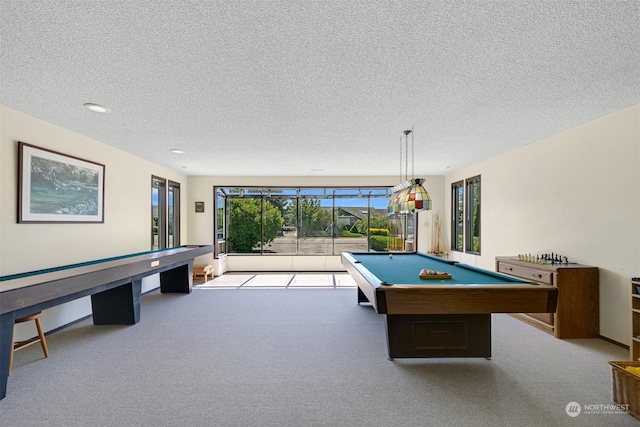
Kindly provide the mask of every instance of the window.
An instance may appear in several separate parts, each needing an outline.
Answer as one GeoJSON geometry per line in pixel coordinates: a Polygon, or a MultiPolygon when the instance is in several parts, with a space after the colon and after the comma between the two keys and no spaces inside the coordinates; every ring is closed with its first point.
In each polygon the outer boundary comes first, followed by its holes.
{"type": "Polygon", "coordinates": [[[388,216],[386,208],[392,189],[386,187],[378,188],[242,188],[214,187],[216,210],[215,226],[218,244],[216,255],[224,252],[219,242],[224,241],[226,253],[241,254],[336,255],[343,251],[363,252],[370,251],[406,250],[405,242],[414,238],[414,215],[388,216]]]}
{"type": "Polygon", "coordinates": [[[180,184],[169,180],[168,185],[168,247],[180,246],[180,184]]]}
{"type": "Polygon", "coordinates": [[[294,199],[294,208],[298,210],[297,220],[298,254],[333,254],[334,230],[334,200],[331,193],[325,194],[323,189],[300,189],[298,197],[294,199]]]}
{"type": "Polygon", "coordinates": [[[466,239],[465,244],[466,252],[476,254],[480,254],[480,215],[481,211],[480,194],[480,176],[476,176],[465,180],[466,190],[466,198],[465,209],[466,213],[465,220],[465,231],[466,239]]]}
{"type": "Polygon", "coordinates": [[[459,181],[451,184],[451,249],[457,251],[464,251],[468,253],[480,254],[480,221],[481,215],[480,176],[476,176],[463,181],[459,181]]]}
{"type": "Polygon", "coordinates": [[[216,230],[216,239],[215,237],[216,244],[215,253],[217,255],[226,253],[226,233],[225,210],[225,195],[223,191],[218,190],[214,192],[216,200],[215,205],[216,206],[215,210],[216,214],[214,222],[214,230],[216,230]]]}
{"type": "Polygon", "coordinates": [[[161,249],[166,247],[166,235],[165,231],[166,225],[166,180],[158,177],[152,176],[152,217],[151,248],[152,250],[161,249]]]}
{"type": "Polygon", "coordinates": [[[464,190],[463,181],[459,181],[452,184],[451,195],[451,202],[452,206],[451,211],[451,249],[455,251],[464,251],[464,190]]]}
{"type": "MultiPolygon", "coordinates": [[[[375,208],[371,207],[359,197],[357,191],[349,189],[336,189],[333,210],[335,217],[333,221],[335,225],[333,232],[334,253],[338,254],[343,251],[354,252],[367,252],[369,249],[369,243],[370,237],[366,238],[372,231],[372,228],[376,228],[375,218],[382,218],[382,215],[377,215],[375,208]],[[355,238],[352,236],[361,236],[365,238],[355,238]],[[370,233],[363,233],[368,229],[370,233]]],[[[385,224],[377,224],[383,226],[390,224],[385,215],[384,220],[385,224]]]]}
{"type": "Polygon", "coordinates": [[[151,249],[156,250],[180,245],[180,184],[175,182],[169,181],[163,178],[152,176],[151,195],[152,206],[151,217],[151,249]]]}

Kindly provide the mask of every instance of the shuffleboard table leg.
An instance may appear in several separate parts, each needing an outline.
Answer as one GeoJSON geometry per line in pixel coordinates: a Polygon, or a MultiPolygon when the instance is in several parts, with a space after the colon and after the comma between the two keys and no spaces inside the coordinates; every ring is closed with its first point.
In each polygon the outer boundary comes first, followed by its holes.
{"type": "Polygon", "coordinates": [[[10,356],[13,349],[11,348],[15,318],[15,312],[11,312],[0,315],[0,399],[3,399],[6,395],[7,386],[9,371],[10,356]]]}
{"type": "Polygon", "coordinates": [[[138,323],[140,319],[141,279],[137,279],[129,283],[95,294],[91,295],[91,299],[94,325],[132,325],[138,323]]]}
{"type": "Polygon", "coordinates": [[[190,262],[160,273],[160,287],[161,293],[191,293],[193,285],[193,260],[188,261],[190,262]]]}

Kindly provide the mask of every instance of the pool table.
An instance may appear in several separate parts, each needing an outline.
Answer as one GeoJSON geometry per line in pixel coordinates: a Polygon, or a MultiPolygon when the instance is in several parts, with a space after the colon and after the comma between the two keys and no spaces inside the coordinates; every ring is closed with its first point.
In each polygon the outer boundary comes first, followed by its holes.
{"type": "Polygon", "coordinates": [[[341,256],[343,264],[357,284],[358,304],[369,302],[377,312],[384,315],[389,359],[401,358],[470,357],[491,357],[491,313],[552,313],[556,311],[557,289],[552,286],[531,282],[457,262],[420,253],[353,253],[343,252],[341,256]],[[419,275],[422,268],[447,273],[452,277],[445,279],[421,279],[419,275]]]}

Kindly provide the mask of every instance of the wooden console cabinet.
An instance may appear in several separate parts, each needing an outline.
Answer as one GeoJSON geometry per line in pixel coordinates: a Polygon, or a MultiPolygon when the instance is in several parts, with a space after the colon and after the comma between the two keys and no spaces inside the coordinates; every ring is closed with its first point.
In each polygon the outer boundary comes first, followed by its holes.
{"type": "Polygon", "coordinates": [[[518,313],[511,315],[559,338],[590,338],[599,337],[599,287],[598,268],[577,264],[538,264],[522,261],[512,257],[496,257],[496,271],[502,273],[537,282],[552,285],[558,289],[558,299],[556,313],[518,313]]]}

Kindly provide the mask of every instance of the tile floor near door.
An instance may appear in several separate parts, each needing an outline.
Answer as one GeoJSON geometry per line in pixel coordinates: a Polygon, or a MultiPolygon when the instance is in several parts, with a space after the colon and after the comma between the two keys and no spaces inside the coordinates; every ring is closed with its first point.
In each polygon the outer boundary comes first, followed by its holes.
{"type": "Polygon", "coordinates": [[[355,282],[348,273],[227,273],[223,275],[203,283],[194,284],[194,288],[199,289],[292,289],[317,288],[347,288],[356,286],[355,282]]]}

